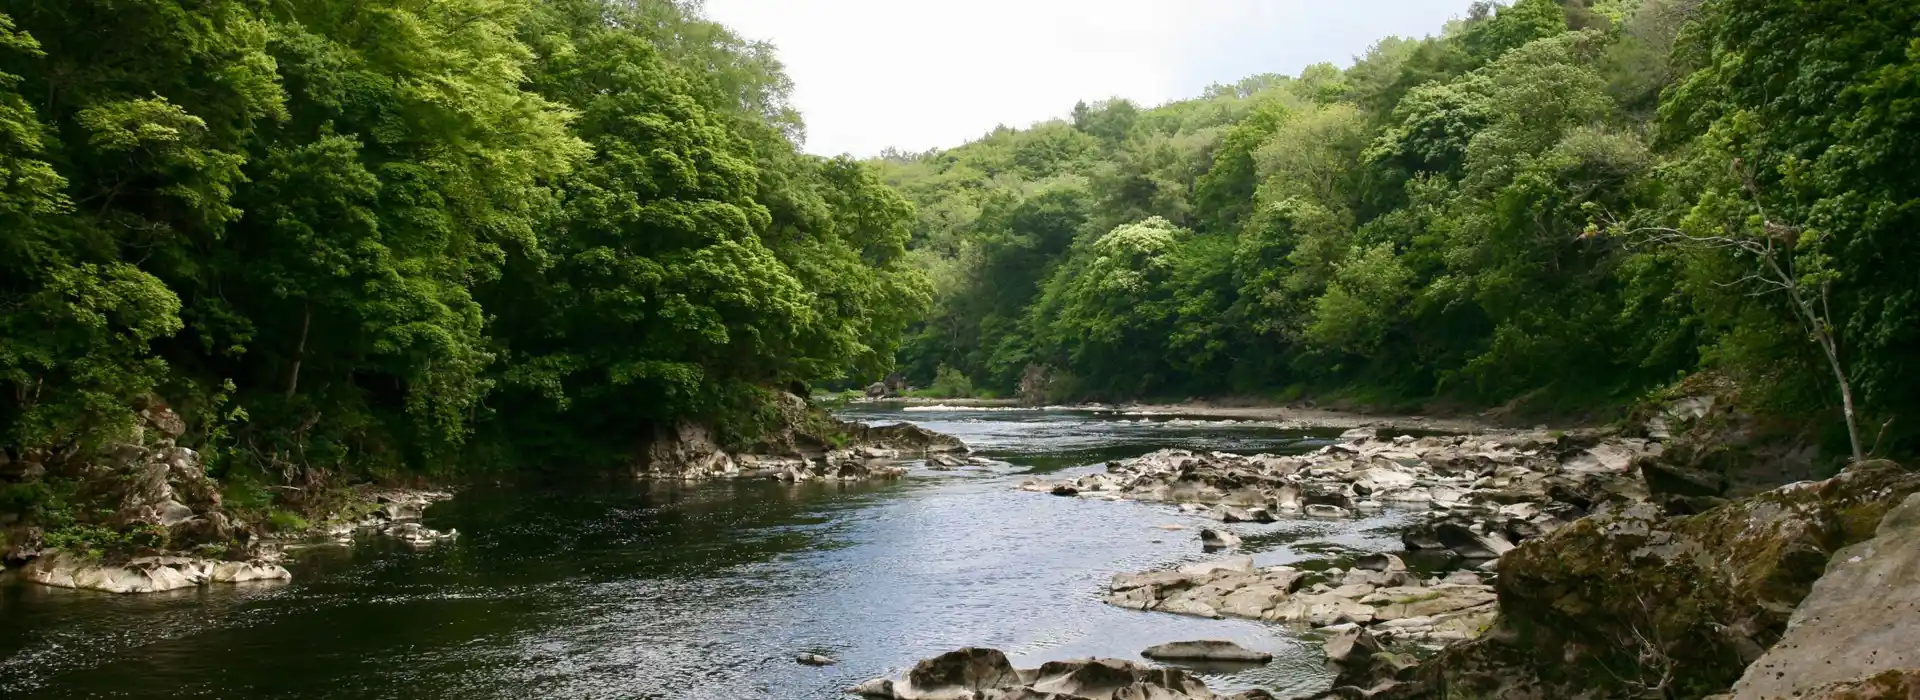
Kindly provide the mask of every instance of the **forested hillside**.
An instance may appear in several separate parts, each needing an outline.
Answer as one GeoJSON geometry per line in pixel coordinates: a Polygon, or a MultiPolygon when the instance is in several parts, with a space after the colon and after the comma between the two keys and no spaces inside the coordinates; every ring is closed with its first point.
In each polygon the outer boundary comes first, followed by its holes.
{"type": "Polygon", "coordinates": [[[631,454],[653,424],[690,416],[750,435],[772,389],[888,369],[903,329],[928,299],[922,274],[904,265],[912,208],[864,163],[803,155],[795,144],[803,126],[785,101],[790,86],[768,46],[745,41],[670,0],[7,0],[0,8],[0,402],[0,512],[57,511],[76,484],[70,471],[103,445],[128,440],[138,409],[171,403],[189,428],[179,439],[244,498],[248,483],[298,489],[341,475],[483,467],[492,463],[604,465],[631,454]]]}
{"type": "Polygon", "coordinates": [[[1317,64],[1296,76],[1263,75],[1210,89],[1200,98],[1147,109],[1121,99],[1075,105],[1070,119],[995,132],[957,149],[883,157],[886,178],[919,206],[911,253],[935,280],[935,307],[902,349],[903,368],[921,385],[947,367],[947,384],[1043,400],[1231,395],[1342,396],[1402,407],[1435,398],[1466,405],[1567,409],[1625,404],[1687,373],[1710,368],[1737,376],[1755,403],[1834,426],[1830,439],[1844,446],[1842,377],[1857,406],[1866,449],[1885,431],[1886,448],[1920,422],[1920,369],[1911,365],[1920,342],[1920,180],[1914,170],[1920,75],[1920,6],[1905,1],[1520,0],[1507,6],[1479,2],[1435,38],[1385,38],[1348,68],[1317,64]]]}

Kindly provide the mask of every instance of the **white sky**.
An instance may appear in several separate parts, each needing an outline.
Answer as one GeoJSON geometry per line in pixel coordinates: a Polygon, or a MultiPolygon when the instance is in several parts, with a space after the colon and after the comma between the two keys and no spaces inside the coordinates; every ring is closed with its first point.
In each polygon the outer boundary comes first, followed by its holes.
{"type": "Polygon", "coordinates": [[[772,41],[796,86],[793,100],[806,119],[810,153],[870,156],[889,146],[915,151],[959,145],[1002,124],[1018,127],[1066,114],[1076,101],[1120,96],[1148,105],[1198,95],[1208,83],[1231,83],[1258,73],[1296,74],[1308,64],[1330,61],[1344,66],[1378,39],[1390,35],[1418,36],[1437,33],[1448,19],[1465,13],[1470,0],[706,0],[707,14],[746,37],[772,41]]]}

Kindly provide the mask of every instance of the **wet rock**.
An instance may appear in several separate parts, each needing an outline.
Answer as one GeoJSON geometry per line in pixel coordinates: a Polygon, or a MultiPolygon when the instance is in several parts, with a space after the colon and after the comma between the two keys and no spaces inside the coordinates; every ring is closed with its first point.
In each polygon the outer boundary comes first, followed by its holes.
{"type": "MultiPolygon", "coordinates": [[[[873,679],[848,690],[866,697],[900,700],[1213,700],[1221,697],[1208,690],[1203,682],[1180,669],[1152,667],[1116,659],[1085,659],[1049,662],[1036,669],[1014,670],[1000,651],[978,648],[955,651],[918,663],[904,681],[873,679]]],[[[1256,700],[1260,695],[1242,695],[1234,698],[1256,700]]]]}
{"type": "Polygon", "coordinates": [[[1251,650],[1229,641],[1215,640],[1200,640],[1196,641],[1176,642],[1156,645],[1143,651],[1141,655],[1154,660],[1175,661],[1269,662],[1274,656],[1267,652],[1251,650]]]}
{"type": "Polygon", "coordinates": [[[846,689],[846,693],[872,698],[896,698],[895,685],[891,679],[871,679],[846,689]]]}
{"type": "Polygon", "coordinates": [[[1381,572],[1396,571],[1406,571],[1407,567],[1404,561],[1395,555],[1383,553],[1376,553],[1363,556],[1355,560],[1354,566],[1358,569],[1381,572]]]}
{"type": "Polygon", "coordinates": [[[1207,529],[1202,529],[1199,534],[1203,549],[1210,551],[1235,547],[1241,545],[1242,541],[1237,535],[1223,530],[1207,529]]]}
{"type": "Polygon", "coordinates": [[[957,455],[941,453],[927,456],[926,463],[930,468],[939,469],[949,469],[967,466],[971,463],[965,458],[957,455]]]}
{"type": "Polygon", "coordinates": [[[904,683],[895,684],[896,697],[905,699],[959,696],[967,692],[1015,687],[1022,684],[1021,677],[1001,651],[984,648],[966,648],[921,661],[910,670],[904,683]]]}
{"type": "Polygon", "coordinates": [[[1187,564],[1180,567],[1177,571],[1181,575],[1206,577],[1222,573],[1250,573],[1254,571],[1253,557],[1246,555],[1242,555],[1221,559],[1187,564]]]}
{"type": "Polygon", "coordinates": [[[261,561],[234,562],[224,561],[213,564],[208,580],[217,583],[240,583],[258,581],[283,581],[292,579],[290,572],[281,566],[261,561]]]}
{"type": "Polygon", "coordinates": [[[1059,496],[1075,496],[1079,494],[1079,489],[1071,485],[1065,484],[1060,484],[1052,487],[1049,491],[1052,495],[1059,496]]]}
{"type": "Polygon", "coordinates": [[[838,663],[837,660],[831,657],[814,653],[801,653],[796,656],[795,660],[798,664],[813,666],[829,666],[838,663]]]}
{"type": "Polygon", "coordinates": [[[382,533],[412,547],[425,547],[456,539],[459,531],[452,529],[441,531],[426,527],[417,522],[408,521],[397,523],[385,529],[382,533]]]}
{"type": "Polygon", "coordinates": [[[1464,525],[1453,522],[1442,522],[1434,526],[1433,534],[1445,547],[1468,559],[1495,559],[1513,550],[1514,544],[1497,534],[1478,532],[1464,525]]]}
{"type": "Polygon", "coordinates": [[[1336,505],[1310,504],[1305,507],[1305,514],[1311,517],[1336,519],[1345,518],[1351,515],[1351,511],[1336,505]]]}

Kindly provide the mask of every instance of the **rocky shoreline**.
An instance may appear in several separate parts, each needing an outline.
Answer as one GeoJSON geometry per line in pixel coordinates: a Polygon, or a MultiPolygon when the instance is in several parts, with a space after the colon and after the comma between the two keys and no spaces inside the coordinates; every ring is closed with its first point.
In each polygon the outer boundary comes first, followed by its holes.
{"type": "Polygon", "coordinates": [[[1240,545],[1229,524],[1303,517],[1342,518],[1390,509],[1419,514],[1398,552],[1380,552],[1314,567],[1264,567],[1244,555],[1113,577],[1105,594],[1109,605],[1209,618],[1238,617],[1299,626],[1324,638],[1335,687],[1315,697],[1372,698],[1482,697],[1512,699],[1717,696],[1745,700],[1796,697],[1902,698],[1920,660],[1886,645],[1920,628],[1920,584],[1893,572],[1920,573],[1920,532],[1919,476],[1887,461],[1858,464],[1825,481],[1798,482],[1728,501],[1726,490],[1701,490],[1698,464],[1732,419],[1715,414],[1711,398],[1673,401],[1633,428],[1577,431],[1496,431],[1467,436],[1389,437],[1374,429],[1352,430],[1318,451],[1298,456],[1242,455],[1169,450],[1109,463],[1103,473],[1022,483],[1023,490],[1069,497],[1160,503],[1222,521],[1199,535],[1208,552],[1240,545]],[[1819,673],[1785,674],[1771,669],[1833,664],[1820,658],[1850,651],[1859,660],[1819,673]],[[1401,553],[1447,563],[1423,574],[1408,568],[1401,553]],[[1906,605],[1877,606],[1890,597],[1906,605]]]}
{"type": "Polygon", "coordinates": [[[193,588],[211,584],[280,583],[293,579],[285,565],[288,552],[313,546],[350,544],[360,535],[389,537],[418,548],[456,539],[457,530],[436,531],[419,523],[427,506],[453,497],[445,491],[363,487],[349,490],[347,511],[366,514],[350,521],[342,521],[339,514],[328,518],[329,523],[305,531],[268,536],[258,535],[237,519],[230,521],[232,527],[241,528],[232,548],[244,552],[244,557],[208,556],[204,551],[150,548],[134,556],[119,558],[57,548],[15,548],[8,557],[19,564],[19,575],[26,581],[48,586],[122,594],[153,593],[193,588]]]}

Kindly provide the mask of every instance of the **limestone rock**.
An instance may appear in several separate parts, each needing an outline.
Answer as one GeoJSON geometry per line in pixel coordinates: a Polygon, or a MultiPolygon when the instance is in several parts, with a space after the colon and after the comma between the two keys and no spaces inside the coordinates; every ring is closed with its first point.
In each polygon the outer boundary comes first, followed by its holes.
{"type": "MultiPolygon", "coordinates": [[[[1419,685],[1495,697],[1615,697],[1669,678],[1669,687],[1727,688],[1786,631],[1789,615],[1823,574],[1833,553],[1875,537],[1883,515],[1920,490],[1920,477],[1888,462],[1858,464],[1833,479],[1789,485],[1694,516],[1668,517],[1656,505],[1640,505],[1586,518],[1514,550],[1498,562],[1498,622],[1473,641],[1449,647],[1418,670],[1419,685]],[[1606,673],[1600,669],[1634,669],[1633,674],[1606,673]]],[[[1863,577],[1880,564],[1858,569],[1863,577]]]]}
{"type": "Polygon", "coordinates": [[[1873,538],[1838,551],[1809,593],[1794,611],[1784,635],[1765,655],[1748,667],[1733,689],[1732,700],[1760,700],[1801,696],[1819,687],[1871,677],[1889,670],[1920,671],[1920,494],[1915,494],[1886,515],[1873,538]]]}
{"type": "Polygon", "coordinates": [[[1203,548],[1209,551],[1230,548],[1239,546],[1242,541],[1237,535],[1223,530],[1207,529],[1202,529],[1199,534],[1203,548]]]}
{"type": "Polygon", "coordinates": [[[829,666],[838,663],[837,660],[825,655],[814,653],[801,653],[796,656],[796,662],[803,665],[816,666],[829,666]]]}
{"type": "Polygon", "coordinates": [[[291,575],[282,567],[262,562],[216,562],[211,560],[174,556],[139,557],[122,564],[106,563],[62,552],[34,559],[24,570],[26,580],[45,585],[125,594],[159,592],[197,587],[208,582],[234,583],[250,581],[287,580],[291,575]]]}
{"type": "MultiPolygon", "coordinates": [[[[1048,662],[1036,669],[1015,670],[997,650],[972,648],[944,654],[918,663],[905,680],[874,679],[850,688],[848,692],[872,698],[899,700],[1219,700],[1202,682],[1181,669],[1153,667],[1116,659],[1084,659],[1048,662]]],[[[1260,700],[1266,696],[1257,693],[1236,695],[1226,700],[1260,700]]]]}
{"type": "Polygon", "coordinates": [[[1273,655],[1267,652],[1251,650],[1229,641],[1215,640],[1197,640],[1156,645],[1143,651],[1142,656],[1157,660],[1192,661],[1263,662],[1272,661],[1273,655]]]}

